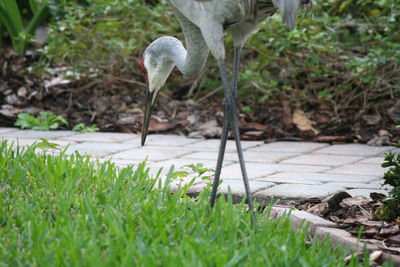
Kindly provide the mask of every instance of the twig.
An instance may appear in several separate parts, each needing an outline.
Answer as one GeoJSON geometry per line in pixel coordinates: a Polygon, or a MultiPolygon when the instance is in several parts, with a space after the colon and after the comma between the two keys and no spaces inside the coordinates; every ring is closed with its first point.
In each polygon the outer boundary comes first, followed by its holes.
{"type": "Polygon", "coordinates": [[[144,83],[133,80],[131,80],[127,79],[114,76],[110,75],[104,75],[108,78],[119,81],[128,83],[138,85],[146,88],[148,86],[144,83]]]}
{"type": "Polygon", "coordinates": [[[220,90],[222,89],[222,86],[220,86],[204,96],[198,99],[197,102],[201,102],[215,94],[220,90]]]}

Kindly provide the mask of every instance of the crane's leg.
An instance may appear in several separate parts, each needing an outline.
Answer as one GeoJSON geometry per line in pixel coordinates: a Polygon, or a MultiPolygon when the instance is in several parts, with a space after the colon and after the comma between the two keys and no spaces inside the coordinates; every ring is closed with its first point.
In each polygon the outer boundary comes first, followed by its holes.
{"type": "Polygon", "coordinates": [[[242,49],[242,46],[240,46],[234,48],[234,57],[233,68],[232,87],[235,100],[237,99],[238,85],[238,81],[240,62],[240,57],[242,49]]]}
{"type": "Polygon", "coordinates": [[[227,101],[224,101],[224,114],[223,129],[222,131],[220,144],[217,162],[214,179],[213,182],[211,196],[210,201],[211,207],[213,207],[215,203],[218,188],[220,177],[223,162],[225,151],[228,134],[229,128],[229,121],[228,108],[227,101]]]}
{"type": "MultiPolygon", "coordinates": [[[[221,172],[225,151],[226,145],[229,129],[229,114],[227,102],[226,100],[224,103],[224,119],[220,145],[219,150],[216,169],[213,183],[210,201],[211,206],[213,207],[215,203],[218,188],[221,172]]],[[[232,88],[234,101],[236,104],[237,92],[237,86],[239,70],[240,57],[242,46],[234,48],[234,62],[233,67],[232,88]]]]}
{"type": "Polygon", "coordinates": [[[225,114],[225,116],[228,115],[229,120],[234,136],[236,144],[237,152],[239,157],[239,161],[242,173],[246,194],[247,200],[246,198],[249,208],[252,213],[252,219],[256,218],[254,217],[254,211],[249,183],[242,149],[240,139],[240,135],[238,127],[238,120],[236,102],[234,97],[232,91],[228,85],[227,76],[226,65],[224,59],[218,60],[222,80],[224,85],[225,93],[225,99],[227,107],[228,114],[225,114]]]}

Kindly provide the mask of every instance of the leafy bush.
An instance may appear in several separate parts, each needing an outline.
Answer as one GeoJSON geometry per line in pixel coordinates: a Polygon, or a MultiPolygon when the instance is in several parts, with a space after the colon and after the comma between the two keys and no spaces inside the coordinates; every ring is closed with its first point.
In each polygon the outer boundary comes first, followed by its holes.
{"type": "MultiPolygon", "coordinates": [[[[291,96],[294,101],[303,102],[325,103],[334,107],[336,111],[352,109],[359,110],[362,104],[364,108],[370,103],[399,96],[400,78],[398,74],[400,70],[400,47],[399,26],[400,2],[388,0],[372,1],[353,0],[341,1],[337,0],[327,1],[318,0],[315,5],[314,16],[304,16],[298,20],[298,28],[289,32],[278,16],[266,20],[261,26],[260,32],[251,38],[246,47],[243,59],[246,69],[241,75],[241,99],[255,103],[253,112],[259,112],[256,105],[275,98],[291,96]]],[[[63,19],[57,21],[51,26],[49,44],[45,51],[48,58],[60,63],[67,63],[71,66],[87,73],[93,72],[107,79],[122,77],[131,84],[143,81],[137,66],[137,61],[145,47],[153,40],[162,35],[173,35],[183,40],[179,25],[165,1],[161,0],[156,6],[147,6],[140,1],[106,0],[90,0],[87,7],[74,6],[66,11],[63,19]]],[[[205,77],[204,81],[198,83],[203,89],[212,90],[216,88],[219,77],[215,64],[212,60],[209,64],[211,69],[205,77]]],[[[172,79],[179,83],[179,78],[173,75],[172,79]]]]}
{"type": "Polygon", "coordinates": [[[61,126],[63,125],[67,126],[68,122],[61,116],[52,114],[51,112],[47,112],[43,111],[44,112],[40,112],[40,114],[37,118],[27,113],[20,113],[19,112],[17,121],[15,122],[15,126],[17,126],[21,127],[21,129],[44,130],[53,130],[57,129],[61,126]]]}
{"type": "Polygon", "coordinates": [[[377,216],[381,219],[389,221],[398,220],[400,219],[400,154],[388,153],[385,158],[385,160],[381,167],[387,168],[391,168],[384,174],[383,180],[384,178],[384,185],[389,185],[394,188],[389,192],[389,198],[384,201],[384,205],[381,208],[377,213],[377,216]]]}
{"type": "Polygon", "coordinates": [[[49,44],[45,51],[47,56],[56,62],[65,62],[82,72],[91,70],[107,76],[118,76],[125,75],[130,78],[135,74],[140,74],[137,70],[137,56],[151,40],[161,35],[177,32],[179,28],[178,23],[165,3],[152,9],[147,7],[140,1],[109,0],[105,1],[99,0],[90,0],[88,7],[73,5],[64,10],[65,14],[63,19],[57,21],[49,28],[49,44]]]}

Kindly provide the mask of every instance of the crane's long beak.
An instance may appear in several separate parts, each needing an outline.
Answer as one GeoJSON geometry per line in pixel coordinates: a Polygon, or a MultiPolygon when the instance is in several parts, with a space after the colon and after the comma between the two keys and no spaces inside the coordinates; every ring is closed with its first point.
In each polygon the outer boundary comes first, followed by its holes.
{"type": "Polygon", "coordinates": [[[148,132],[149,125],[151,116],[154,106],[155,91],[151,92],[149,91],[151,90],[147,90],[146,97],[146,101],[144,117],[142,132],[141,143],[142,146],[144,146],[148,132]]]}

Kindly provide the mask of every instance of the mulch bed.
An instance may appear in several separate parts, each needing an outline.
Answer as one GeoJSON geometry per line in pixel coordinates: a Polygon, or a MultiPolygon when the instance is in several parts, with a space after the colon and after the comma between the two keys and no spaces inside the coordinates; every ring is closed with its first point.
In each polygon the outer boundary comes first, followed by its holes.
{"type": "MultiPolygon", "coordinates": [[[[67,72],[65,67],[53,68],[39,75],[28,72],[28,67],[34,62],[34,58],[21,58],[10,50],[2,50],[0,54],[0,126],[13,126],[17,113],[24,112],[35,114],[44,110],[63,116],[69,123],[70,128],[82,122],[88,125],[97,124],[101,131],[116,132],[140,132],[143,119],[145,84],[132,78],[108,76],[76,77],[76,74],[67,72]],[[76,78],[71,80],[72,75],[76,78]]],[[[392,145],[400,139],[400,129],[393,127],[394,121],[400,117],[400,102],[390,99],[384,103],[379,101],[367,110],[357,107],[338,113],[325,103],[305,103],[300,106],[288,96],[287,98],[273,99],[266,104],[253,107],[253,113],[240,113],[240,128],[242,139],[271,141],[282,140],[303,140],[336,143],[357,142],[375,145],[392,145]],[[376,110],[372,115],[370,110],[376,110]]],[[[180,92],[188,89],[196,78],[189,78],[171,86],[178,90],[169,92],[161,92],[157,102],[156,110],[150,124],[150,132],[186,135],[193,137],[218,138],[222,133],[223,110],[221,97],[217,97],[218,91],[199,93],[194,97],[188,97],[180,92]]],[[[251,106],[251,103],[238,103],[242,105],[251,106]]]]}
{"type": "Polygon", "coordinates": [[[317,215],[325,219],[336,223],[338,228],[345,230],[354,236],[359,237],[363,240],[375,245],[381,250],[392,255],[400,255],[400,216],[391,222],[378,220],[374,214],[379,213],[379,208],[381,207],[386,196],[378,193],[371,193],[370,197],[358,196],[353,197],[345,192],[341,192],[324,201],[316,200],[310,200],[294,205],[295,208],[317,215]]]}

